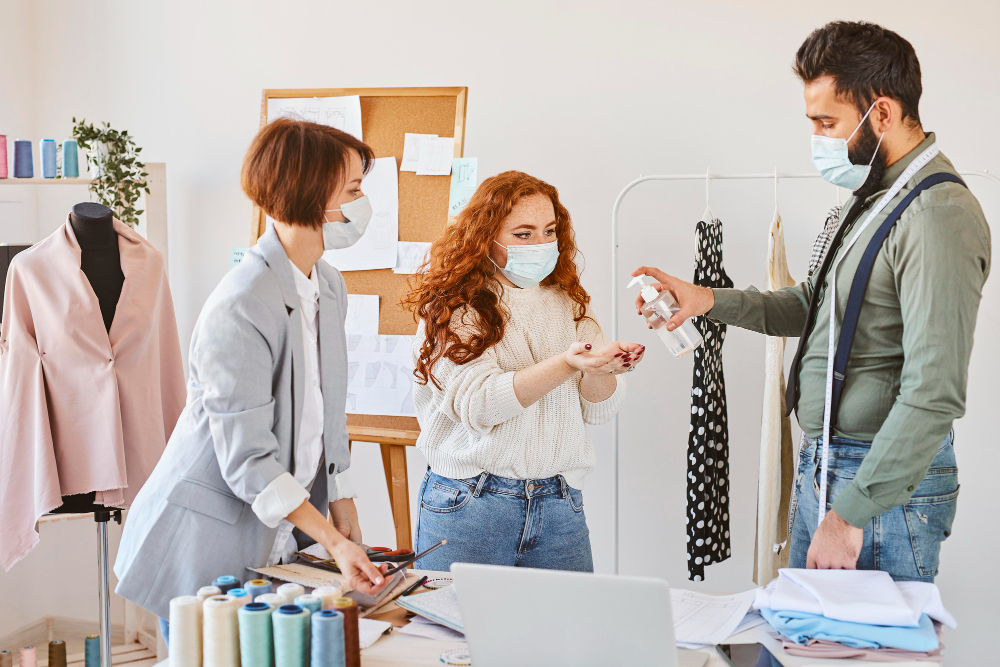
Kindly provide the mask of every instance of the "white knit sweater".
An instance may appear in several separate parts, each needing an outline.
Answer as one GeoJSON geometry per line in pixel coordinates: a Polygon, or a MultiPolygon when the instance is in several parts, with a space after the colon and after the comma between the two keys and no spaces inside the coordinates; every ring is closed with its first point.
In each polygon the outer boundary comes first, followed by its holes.
{"type": "MultiPolygon", "coordinates": [[[[431,383],[414,385],[414,402],[421,430],[417,445],[436,474],[461,479],[473,477],[485,472],[514,479],[540,479],[562,474],[572,488],[582,489],[585,477],[597,463],[594,448],[585,425],[605,423],[613,418],[625,398],[625,379],[618,375],[616,391],[604,401],[592,404],[579,394],[583,373],[578,373],[525,409],[515,395],[513,384],[514,373],[565,351],[575,342],[591,342],[595,348],[608,341],[594,319],[573,322],[573,302],[563,290],[554,287],[512,288],[504,286],[502,298],[510,312],[503,339],[474,361],[459,366],[444,358],[435,363],[432,371],[443,389],[439,390],[431,383]]],[[[461,312],[454,315],[451,327],[461,336],[469,327],[461,312]]],[[[421,321],[412,351],[415,361],[425,336],[421,321]]]]}

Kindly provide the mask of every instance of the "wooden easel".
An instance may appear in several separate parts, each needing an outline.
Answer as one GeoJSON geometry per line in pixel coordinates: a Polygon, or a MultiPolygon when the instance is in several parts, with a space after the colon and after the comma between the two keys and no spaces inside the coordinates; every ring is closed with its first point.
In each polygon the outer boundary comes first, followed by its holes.
{"type": "MultiPolygon", "coordinates": [[[[397,167],[402,161],[405,133],[436,134],[443,137],[454,136],[454,158],[463,156],[467,87],[429,88],[355,88],[265,89],[262,96],[259,126],[266,126],[268,100],[278,98],[315,98],[360,95],[363,139],[374,151],[376,157],[396,157],[397,167]]],[[[380,445],[394,523],[398,548],[412,548],[405,447],[416,445],[420,427],[414,417],[359,415],[348,415],[347,423],[350,442],[373,442],[380,445]]],[[[431,242],[438,238],[447,226],[450,180],[449,176],[417,176],[411,172],[399,172],[399,241],[431,242]]],[[[411,313],[401,308],[399,302],[407,287],[410,276],[394,274],[391,269],[366,271],[351,271],[343,273],[349,294],[379,295],[379,333],[387,335],[414,335],[416,324],[411,313]]],[[[264,212],[254,207],[249,244],[254,244],[267,227],[264,212]]]]}

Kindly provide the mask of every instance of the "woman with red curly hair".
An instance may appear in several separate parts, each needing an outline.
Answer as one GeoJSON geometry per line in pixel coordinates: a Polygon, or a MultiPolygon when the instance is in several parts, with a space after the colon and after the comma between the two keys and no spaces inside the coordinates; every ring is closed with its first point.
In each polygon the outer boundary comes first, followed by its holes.
{"type": "Polygon", "coordinates": [[[585,425],[610,421],[625,398],[625,383],[619,374],[633,370],[645,351],[640,344],[608,342],[589,309],[590,298],[580,284],[571,219],[553,186],[526,174],[510,170],[484,181],[447,233],[432,246],[428,268],[404,301],[420,321],[413,349],[416,380],[413,397],[421,428],[417,446],[430,463],[421,487],[417,537],[418,552],[446,537],[449,544],[417,562],[424,569],[447,570],[456,561],[583,571],[594,570],[581,488],[597,459],[585,425]]]}

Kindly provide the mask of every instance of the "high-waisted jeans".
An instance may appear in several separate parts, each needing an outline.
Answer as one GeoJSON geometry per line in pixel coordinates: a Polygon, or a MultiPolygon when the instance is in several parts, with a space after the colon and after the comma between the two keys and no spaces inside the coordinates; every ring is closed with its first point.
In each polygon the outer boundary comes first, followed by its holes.
{"type": "MultiPolygon", "coordinates": [[[[941,543],[950,535],[959,493],[958,472],[954,450],[954,434],[950,433],[941,444],[927,474],[907,502],[877,516],[864,527],[863,544],[857,564],[858,569],[887,571],[895,580],[914,580],[932,582],[938,572],[941,543]]],[[[795,483],[795,501],[789,558],[789,567],[806,568],[809,545],[817,526],[818,502],[823,441],[805,438],[800,452],[798,472],[795,483]]],[[[833,437],[831,441],[828,471],[828,512],[836,496],[853,480],[872,443],[833,437]]]]}
{"type": "Polygon", "coordinates": [[[416,549],[418,553],[445,538],[448,543],[417,562],[416,566],[423,569],[448,571],[453,562],[465,562],[593,572],[591,547],[581,491],[570,487],[562,476],[527,480],[503,478],[485,473],[470,479],[454,479],[437,475],[428,469],[421,486],[416,549]]]}

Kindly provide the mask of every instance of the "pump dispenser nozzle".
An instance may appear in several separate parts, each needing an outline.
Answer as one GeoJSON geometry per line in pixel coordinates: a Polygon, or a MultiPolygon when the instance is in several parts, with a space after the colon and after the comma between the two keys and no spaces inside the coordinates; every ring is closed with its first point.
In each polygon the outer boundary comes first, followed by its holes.
{"type": "Polygon", "coordinates": [[[629,288],[640,284],[640,293],[645,303],[641,310],[647,321],[671,353],[676,357],[685,355],[703,343],[702,337],[690,320],[686,321],[674,331],[668,331],[667,324],[678,309],[670,290],[658,291],[650,277],[645,274],[640,274],[632,279],[629,284],[629,288]]]}
{"type": "Polygon", "coordinates": [[[649,303],[656,299],[659,293],[653,285],[653,281],[645,274],[640,274],[631,281],[627,287],[632,288],[637,282],[640,286],[640,293],[646,303],[649,303]]]}

